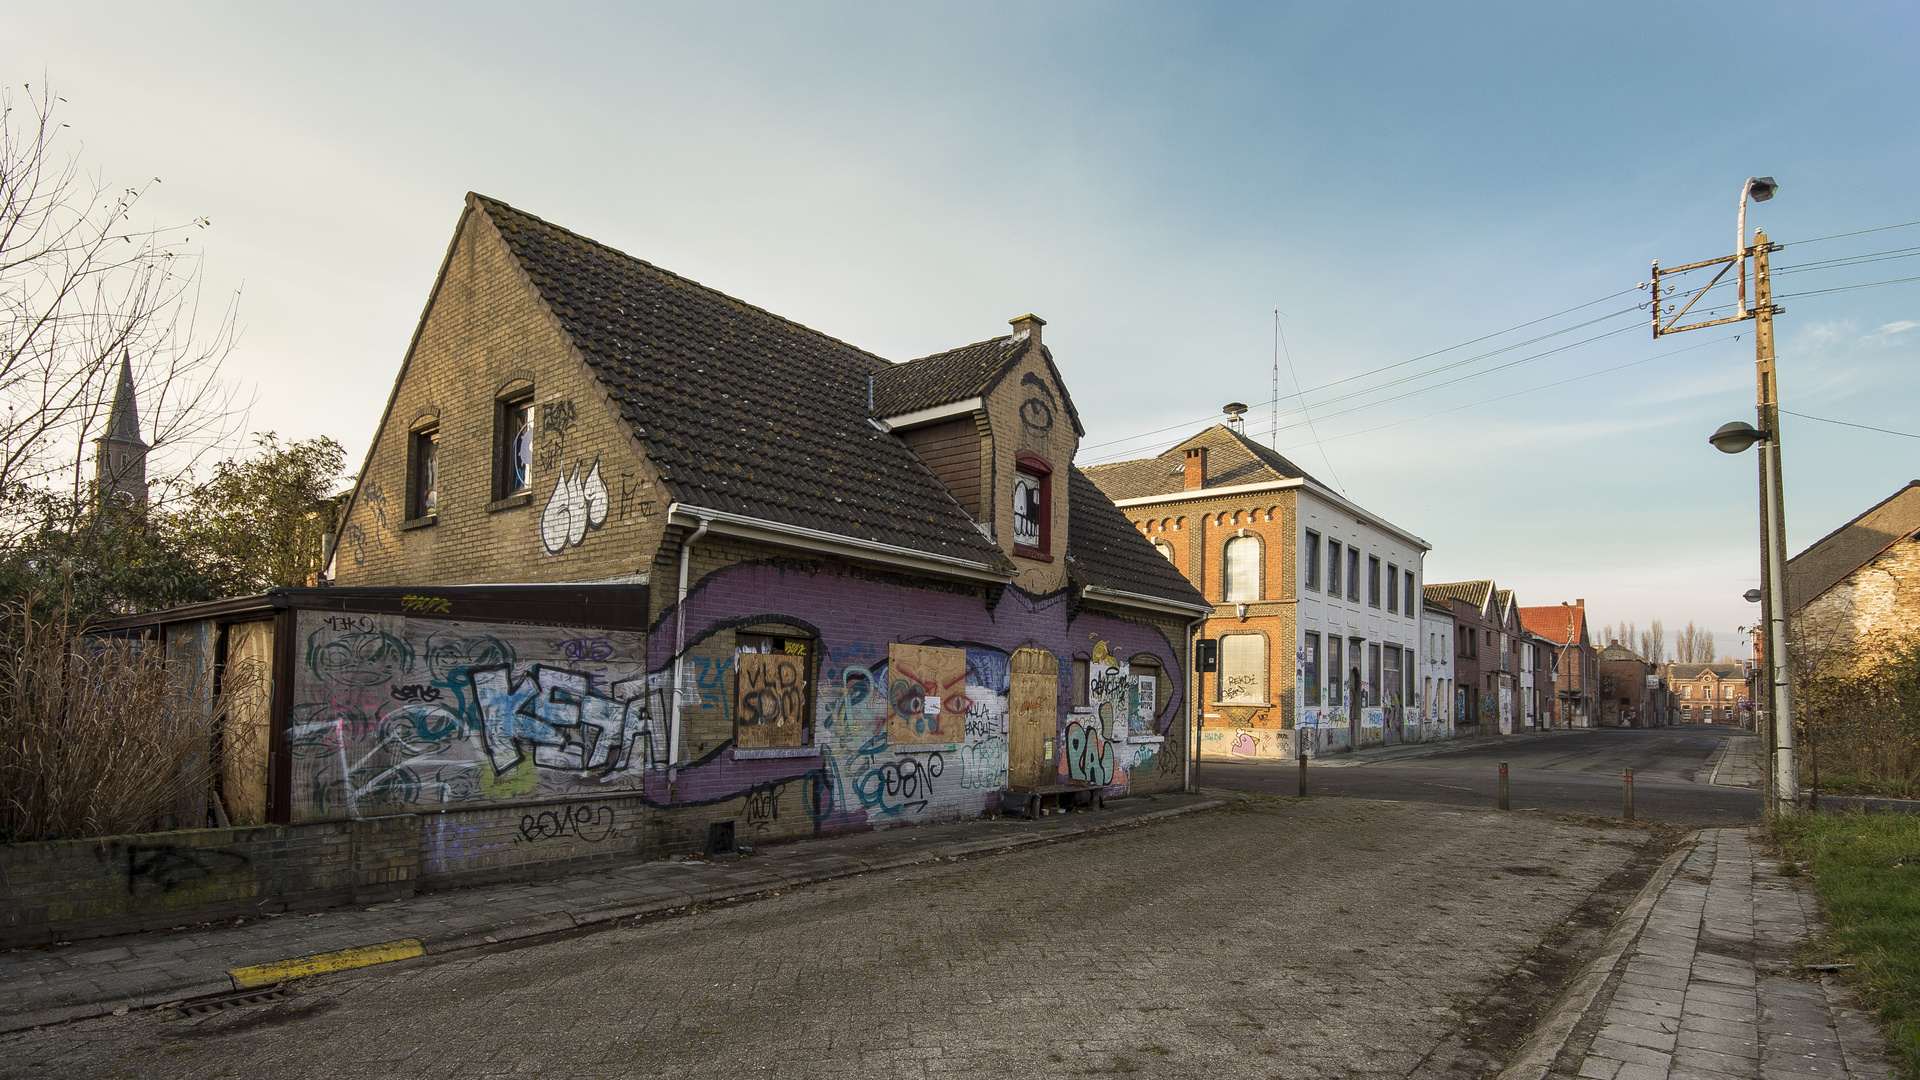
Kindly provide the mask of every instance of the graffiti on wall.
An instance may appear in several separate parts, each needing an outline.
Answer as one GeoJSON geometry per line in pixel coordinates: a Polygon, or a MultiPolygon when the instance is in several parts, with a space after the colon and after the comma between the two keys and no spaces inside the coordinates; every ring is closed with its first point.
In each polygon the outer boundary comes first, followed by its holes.
{"type": "MultiPolygon", "coordinates": [[[[631,792],[654,805],[733,802],[744,829],[756,832],[837,831],[973,816],[995,805],[1007,778],[1012,651],[1025,646],[1068,658],[1095,642],[1104,656],[1159,657],[1167,705],[1141,719],[1141,703],[1156,700],[1135,678],[1128,696],[1111,696],[1108,716],[1074,711],[1070,661],[1060,665],[1050,737],[1060,749],[1047,767],[1123,794],[1137,777],[1178,778],[1184,758],[1159,744],[1184,699],[1177,649],[1156,626],[1083,611],[1069,622],[1064,595],[1036,596],[1010,588],[993,612],[973,596],[868,579],[849,572],[743,562],[715,570],[688,597],[687,640],[695,644],[727,632],[744,611],[815,628],[805,755],[734,755],[732,734],[740,713],[738,655],[689,650],[683,658],[685,723],[693,730],[728,732],[719,745],[680,765],[672,797],[665,772],[675,613],[669,607],[650,634],[371,615],[299,613],[290,748],[296,820],[549,800],[574,805],[584,796],[631,792]],[[896,671],[895,648],[922,661],[933,653],[939,664],[896,671]],[[894,729],[916,715],[922,741],[895,738],[894,729]]],[[[600,826],[558,809],[534,813],[497,843],[589,842],[600,826]]],[[[746,688],[774,691],[752,700],[756,715],[788,716],[778,671],[746,688]]]]}
{"type": "Polygon", "coordinates": [[[540,519],[540,535],[543,547],[549,554],[557,555],[584,542],[589,529],[598,529],[606,521],[609,505],[609,494],[597,457],[589,469],[584,467],[584,462],[577,462],[559,478],[540,519]]]}
{"type": "Polygon", "coordinates": [[[466,806],[543,796],[639,789],[647,763],[664,761],[666,745],[657,688],[644,671],[639,635],[607,631],[465,623],[380,615],[335,615],[301,611],[290,735],[294,820],[390,813],[404,808],[466,806]]]}

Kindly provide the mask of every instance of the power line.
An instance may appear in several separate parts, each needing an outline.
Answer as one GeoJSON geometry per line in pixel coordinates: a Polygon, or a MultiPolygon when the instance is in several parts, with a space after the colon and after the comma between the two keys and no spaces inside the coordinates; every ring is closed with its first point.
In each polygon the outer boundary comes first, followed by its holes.
{"type": "MultiPolygon", "coordinates": [[[[1319,417],[1323,421],[1422,394],[1518,366],[1574,349],[1584,345],[1638,329],[1641,325],[1637,322],[1626,326],[1502,364],[1462,375],[1436,384],[1407,391],[1401,394],[1361,404],[1319,417]]],[[[1437,373],[1445,368],[1404,378],[1388,384],[1343,396],[1332,401],[1346,400],[1431,374],[1437,373]]],[[[1125,453],[1088,464],[1103,464],[1125,459],[1125,453]]],[[[1301,423],[1284,425],[1288,429],[1305,426],[1301,423]]],[[[1131,439],[1114,440],[1114,442],[1125,442],[1131,439]]],[[[1538,341],[1554,335],[1543,335],[1538,341]]],[[[1322,405],[1332,403],[1323,401],[1322,405]]],[[[1448,367],[1460,366],[1456,364],[1448,367]]]]}
{"type": "MultiPolygon", "coordinates": [[[[1638,290],[1626,289],[1549,315],[1527,321],[1494,333],[1484,335],[1418,356],[1343,378],[1319,386],[1298,390],[1300,394],[1314,392],[1437,356],[1488,340],[1619,297],[1638,290]]],[[[1084,451],[1131,441],[1187,427],[1215,417],[1216,413],[1210,413],[1204,416],[1114,440],[1084,445],[1079,449],[1084,451]]],[[[1468,363],[1533,343],[1629,312],[1637,309],[1627,309],[1538,337],[1471,358],[1459,363],[1468,363]]],[[[1400,384],[1404,378],[1373,388],[1378,389],[1400,384]]],[[[1433,370],[1438,371],[1449,369],[1444,367],[1433,370]]],[[[1406,378],[1419,378],[1418,374],[1406,378]]],[[[1260,404],[1271,404],[1271,400],[1260,404]]]]}
{"type": "Polygon", "coordinates": [[[1781,409],[1780,412],[1811,420],[1905,437],[1920,439],[1920,434],[1911,433],[1850,422],[1842,421],[1781,409]]]}
{"type": "Polygon", "coordinates": [[[1716,344],[1737,340],[1740,335],[1729,335],[1684,348],[1662,353],[1635,361],[1536,386],[1531,388],[1460,405],[1335,436],[1329,442],[1385,429],[1540,391],[1631,368],[1716,344]]]}
{"type": "Polygon", "coordinates": [[[1913,276],[1897,279],[1891,279],[1823,289],[1797,292],[1777,295],[1776,299],[1788,299],[1798,297],[1812,296],[1893,284],[1920,281],[1920,276],[1913,276]]]}
{"type": "Polygon", "coordinates": [[[1920,225],[1920,220],[1859,230],[1826,236],[1794,241],[1793,245],[1798,245],[1824,241],[1834,239],[1920,225]]]}

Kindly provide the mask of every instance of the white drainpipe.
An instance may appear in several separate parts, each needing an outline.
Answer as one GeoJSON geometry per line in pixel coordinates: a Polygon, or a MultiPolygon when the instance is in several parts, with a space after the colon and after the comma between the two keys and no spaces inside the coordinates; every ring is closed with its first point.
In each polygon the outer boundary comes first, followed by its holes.
{"type": "Polygon", "coordinates": [[[676,605],[676,625],[669,751],[669,766],[670,802],[672,786],[677,783],[677,771],[681,759],[682,727],[682,704],[684,669],[685,631],[685,609],[688,593],[689,561],[691,547],[707,534],[709,523],[706,518],[701,518],[697,528],[682,540],[679,552],[679,566],[676,605]]]}

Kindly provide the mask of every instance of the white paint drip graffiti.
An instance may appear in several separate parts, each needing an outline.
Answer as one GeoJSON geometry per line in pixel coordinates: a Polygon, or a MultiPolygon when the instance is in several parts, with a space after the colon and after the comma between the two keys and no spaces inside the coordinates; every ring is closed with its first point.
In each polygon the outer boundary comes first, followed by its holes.
{"type": "Polygon", "coordinates": [[[609,504],[609,495],[597,458],[582,479],[580,463],[576,463],[558,481],[542,515],[540,527],[542,544],[550,554],[560,554],[568,548],[582,544],[589,528],[598,528],[606,521],[609,504]]]}

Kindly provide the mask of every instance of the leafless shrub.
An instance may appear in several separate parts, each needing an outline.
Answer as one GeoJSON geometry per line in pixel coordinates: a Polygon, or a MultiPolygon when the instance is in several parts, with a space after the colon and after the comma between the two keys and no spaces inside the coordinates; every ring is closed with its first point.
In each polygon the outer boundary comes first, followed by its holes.
{"type": "Polygon", "coordinates": [[[1816,783],[1824,790],[1912,798],[1920,795],[1920,636],[1882,635],[1857,640],[1820,632],[1823,628],[1802,623],[1794,652],[1796,731],[1803,749],[1803,782],[1816,783]]]}
{"type": "Polygon", "coordinates": [[[84,624],[67,621],[64,605],[49,619],[34,618],[30,604],[0,612],[0,796],[0,839],[14,842],[87,837],[206,826],[214,796],[215,752],[223,734],[240,741],[253,734],[245,724],[224,732],[225,702],[255,698],[266,674],[243,664],[222,674],[221,694],[213,694],[211,666],[183,658],[170,661],[159,644],[87,634],[84,624]]]}

